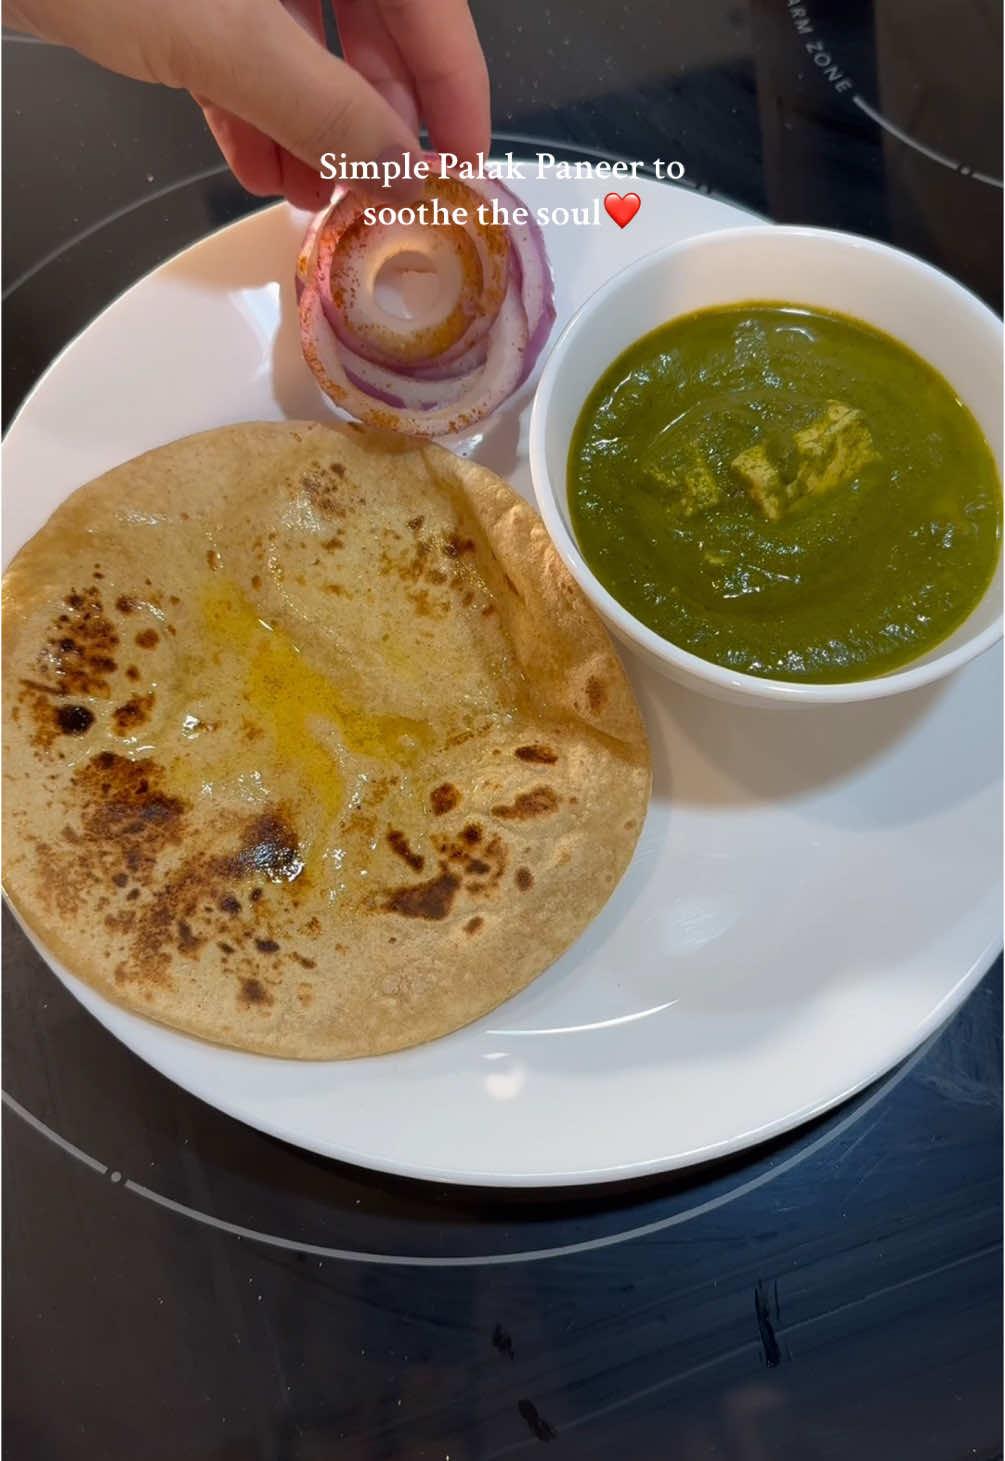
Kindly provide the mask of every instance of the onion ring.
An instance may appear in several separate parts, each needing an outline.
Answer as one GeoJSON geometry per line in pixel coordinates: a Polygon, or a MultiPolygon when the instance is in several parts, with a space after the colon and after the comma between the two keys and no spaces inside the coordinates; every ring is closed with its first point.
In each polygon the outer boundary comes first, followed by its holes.
{"type": "MultiPolygon", "coordinates": [[[[328,207],[311,220],[298,255],[295,275],[303,356],[323,391],[341,410],[374,427],[431,438],[468,430],[488,415],[529,378],[555,320],[553,281],[540,230],[534,222],[504,225],[484,221],[484,204],[498,202],[511,215],[521,202],[498,183],[435,175],[426,180],[423,196],[411,210],[415,218],[423,204],[436,221],[401,223],[399,210],[393,222],[383,223],[364,198],[340,185],[328,207]],[[395,275],[406,303],[394,298],[389,277],[395,275]],[[455,221],[462,208],[466,222],[455,221]]],[[[440,158],[426,155],[435,168],[440,158]]]]}

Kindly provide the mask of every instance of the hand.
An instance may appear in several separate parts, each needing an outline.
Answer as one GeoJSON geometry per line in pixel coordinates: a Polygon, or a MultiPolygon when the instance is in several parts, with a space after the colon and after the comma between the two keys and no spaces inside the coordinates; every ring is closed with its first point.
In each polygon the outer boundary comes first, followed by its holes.
{"type": "MultiPolygon", "coordinates": [[[[350,161],[382,160],[418,150],[419,120],[426,122],[434,148],[471,159],[490,144],[487,70],[466,0],[332,0],[345,58],[342,62],[325,49],[321,0],[19,0],[9,0],[5,24],[69,46],[110,69],[141,80],[189,90],[202,107],[211,130],[236,177],[252,194],[283,194],[296,206],[317,210],[328,200],[332,185],[318,177],[322,152],[345,152],[350,161]]],[[[381,201],[410,202],[420,189],[403,181],[379,193],[381,201]]]]}

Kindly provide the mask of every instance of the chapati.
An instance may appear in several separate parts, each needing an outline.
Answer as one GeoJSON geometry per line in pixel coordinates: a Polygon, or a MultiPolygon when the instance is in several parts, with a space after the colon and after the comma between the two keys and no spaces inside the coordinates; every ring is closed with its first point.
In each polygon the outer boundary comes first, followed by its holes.
{"type": "Polygon", "coordinates": [[[435,446],[311,422],[232,426],[175,442],[123,465],[74,493],[15,558],[4,579],[4,883],[16,911],[67,969],[113,1001],[186,1032],[239,1049],[307,1059],[373,1055],[433,1039],[477,1019],[527,985],[572,944],[602,908],[629,863],[645,816],[651,776],[640,712],[605,630],[559,560],[535,511],[493,473],[435,446]]]}

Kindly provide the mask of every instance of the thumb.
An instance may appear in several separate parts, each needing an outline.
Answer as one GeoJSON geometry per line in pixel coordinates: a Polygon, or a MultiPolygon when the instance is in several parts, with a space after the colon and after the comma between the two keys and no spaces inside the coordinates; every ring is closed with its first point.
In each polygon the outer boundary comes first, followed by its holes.
{"type": "MultiPolygon", "coordinates": [[[[317,172],[324,152],[344,152],[349,162],[401,160],[404,152],[420,153],[419,142],[392,107],[356,71],[318,44],[280,4],[269,2],[260,10],[250,7],[256,34],[244,54],[236,58],[233,35],[224,47],[207,47],[197,67],[201,74],[195,83],[185,81],[187,88],[249,123],[317,172]]],[[[399,202],[412,201],[423,187],[400,179],[389,184],[384,194],[399,202]]],[[[381,178],[369,190],[381,190],[381,178]]]]}

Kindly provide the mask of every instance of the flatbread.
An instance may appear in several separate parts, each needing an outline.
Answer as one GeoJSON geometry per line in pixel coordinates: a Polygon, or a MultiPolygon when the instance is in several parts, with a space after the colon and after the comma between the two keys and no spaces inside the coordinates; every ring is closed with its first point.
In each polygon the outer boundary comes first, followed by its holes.
{"type": "Polygon", "coordinates": [[[575,940],[606,901],[631,859],[651,787],[648,751],[638,707],[605,631],[560,562],[536,513],[493,474],[438,447],[306,423],[240,425],[185,439],[138,458],[77,491],[15,559],[4,580],[4,884],[18,913],[71,972],[116,1002],[192,1034],[240,1049],[306,1059],[371,1055],[424,1042],[475,1020],[528,984],[575,940]]]}

